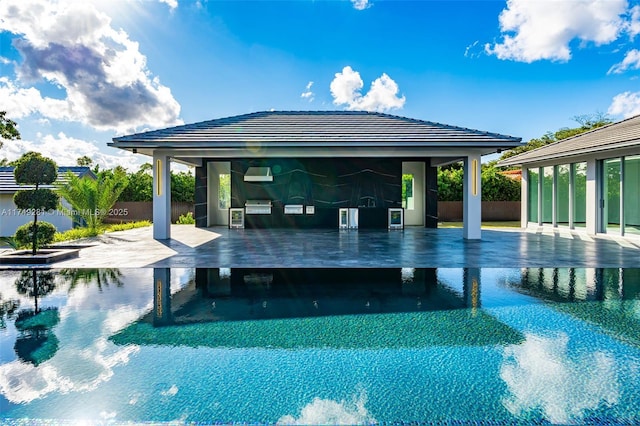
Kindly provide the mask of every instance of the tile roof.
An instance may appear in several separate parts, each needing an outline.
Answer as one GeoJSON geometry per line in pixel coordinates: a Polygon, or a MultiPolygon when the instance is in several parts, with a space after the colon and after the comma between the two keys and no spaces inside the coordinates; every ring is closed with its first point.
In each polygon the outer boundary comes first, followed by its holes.
{"type": "Polygon", "coordinates": [[[253,144],[262,147],[294,147],[369,146],[373,147],[390,146],[424,147],[477,146],[496,146],[504,149],[520,145],[521,138],[386,114],[360,111],[274,111],[254,113],[212,120],[114,138],[110,146],[132,149],[161,147],[174,148],[248,148],[253,144]]]}
{"type": "MultiPolygon", "coordinates": [[[[0,167],[0,193],[14,193],[21,189],[30,189],[34,186],[24,185],[18,185],[15,181],[13,171],[15,167],[0,167]]],[[[86,176],[96,177],[89,167],[83,166],[60,166],[58,169],[58,182],[65,182],[65,175],[67,171],[70,171],[79,177],[86,176]]],[[[53,185],[42,185],[41,188],[53,188],[53,185]]]]}
{"type": "Polygon", "coordinates": [[[640,147],[640,114],[633,117],[586,132],[509,158],[499,162],[498,165],[503,166],[517,165],[580,155],[588,153],[633,147],[640,147]]]}

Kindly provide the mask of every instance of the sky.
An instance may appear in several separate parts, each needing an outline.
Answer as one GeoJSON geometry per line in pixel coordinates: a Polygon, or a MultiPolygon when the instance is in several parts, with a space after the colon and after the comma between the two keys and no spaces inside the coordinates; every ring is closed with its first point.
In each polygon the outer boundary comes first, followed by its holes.
{"type": "Polygon", "coordinates": [[[368,110],[517,136],[527,140],[564,127],[577,127],[576,115],[605,114],[617,121],[640,113],[640,7],[639,0],[511,0],[505,1],[351,0],[0,0],[0,109],[20,125],[21,141],[5,141],[0,157],[13,160],[33,149],[68,167],[85,154],[104,169],[121,165],[133,171],[150,158],[107,147],[112,138],[120,135],[260,111],[279,110],[368,110]]]}

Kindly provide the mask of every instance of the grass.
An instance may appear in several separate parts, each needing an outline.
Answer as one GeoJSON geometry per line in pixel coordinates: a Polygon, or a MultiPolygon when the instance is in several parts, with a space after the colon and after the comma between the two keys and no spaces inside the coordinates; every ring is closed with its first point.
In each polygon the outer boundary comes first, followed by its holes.
{"type": "MultiPolygon", "coordinates": [[[[520,221],[483,221],[481,225],[482,228],[520,228],[521,226],[520,221]]],[[[438,222],[438,228],[463,228],[463,222],[438,222]]]]}
{"type": "Polygon", "coordinates": [[[153,222],[147,221],[139,221],[137,222],[132,222],[116,224],[104,225],[100,226],[98,229],[80,228],[76,228],[65,231],[61,233],[57,232],[54,237],[54,243],[93,237],[104,233],[120,231],[143,227],[151,226],[153,222]]]}

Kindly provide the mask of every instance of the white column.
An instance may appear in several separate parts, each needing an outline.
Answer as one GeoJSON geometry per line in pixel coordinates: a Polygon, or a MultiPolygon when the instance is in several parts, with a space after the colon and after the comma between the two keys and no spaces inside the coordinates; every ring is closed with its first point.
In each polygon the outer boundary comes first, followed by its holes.
{"type": "Polygon", "coordinates": [[[587,161],[586,192],[586,230],[588,234],[595,235],[598,231],[598,221],[601,216],[601,199],[600,192],[598,189],[597,166],[597,161],[593,159],[587,161]]]}
{"type": "Polygon", "coordinates": [[[465,159],[464,164],[463,204],[463,235],[465,239],[481,239],[481,159],[479,154],[471,154],[465,159]]]}
{"type": "Polygon", "coordinates": [[[170,239],[171,211],[171,192],[170,169],[170,157],[165,154],[154,152],[153,160],[153,239],[162,240],[170,239]]]}
{"type": "MultiPolygon", "coordinates": [[[[521,171],[521,226],[523,229],[528,227],[528,207],[529,197],[528,192],[529,188],[528,179],[528,170],[523,164],[521,171]]],[[[537,191],[537,187],[535,190],[537,191]]]]}

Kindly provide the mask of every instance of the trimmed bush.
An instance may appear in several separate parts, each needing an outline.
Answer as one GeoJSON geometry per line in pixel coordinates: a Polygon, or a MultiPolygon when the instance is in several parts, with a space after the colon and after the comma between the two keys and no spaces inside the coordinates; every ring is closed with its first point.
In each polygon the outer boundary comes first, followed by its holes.
{"type": "Polygon", "coordinates": [[[14,202],[19,208],[26,209],[40,210],[39,215],[47,211],[54,210],[57,208],[59,201],[59,195],[49,189],[40,189],[30,190],[21,190],[16,192],[13,198],[14,202]]]}
{"type": "MultiPolygon", "coordinates": [[[[37,227],[36,238],[36,249],[38,249],[53,242],[56,231],[55,226],[50,223],[41,221],[34,225],[37,227]]],[[[23,247],[27,247],[33,243],[34,239],[33,237],[34,223],[31,222],[19,227],[16,231],[14,238],[18,246],[23,247]]]]}

